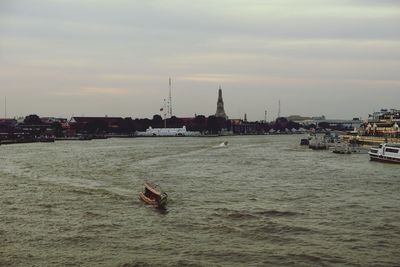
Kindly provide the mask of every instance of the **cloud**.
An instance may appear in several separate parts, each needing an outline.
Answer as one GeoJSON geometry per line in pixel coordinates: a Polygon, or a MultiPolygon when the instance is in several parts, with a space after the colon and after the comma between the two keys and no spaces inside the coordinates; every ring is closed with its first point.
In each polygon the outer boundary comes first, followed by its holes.
{"type": "Polygon", "coordinates": [[[236,80],[234,75],[224,74],[192,74],[194,75],[180,77],[181,80],[184,80],[196,82],[208,82],[221,83],[232,82],[236,80]]]}
{"type": "Polygon", "coordinates": [[[59,96],[87,96],[104,95],[108,95],[113,96],[111,95],[117,96],[124,95],[128,95],[132,92],[128,89],[124,88],[115,88],[95,87],[82,87],[82,88],[75,90],[65,91],[55,92],[52,94],[59,96]]]}
{"type": "Polygon", "coordinates": [[[108,74],[100,75],[98,78],[98,79],[116,82],[130,82],[145,81],[149,81],[157,79],[161,79],[164,77],[153,75],[138,75],[130,74],[110,73],[106,73],[108,74]]]}

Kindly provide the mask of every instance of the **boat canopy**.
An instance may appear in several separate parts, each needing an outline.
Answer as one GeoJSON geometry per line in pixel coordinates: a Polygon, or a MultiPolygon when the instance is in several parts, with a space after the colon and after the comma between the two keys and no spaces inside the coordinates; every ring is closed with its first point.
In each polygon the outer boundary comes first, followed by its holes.
{"type": "Polygon", "coordinates": [[[161,194],[161,191],[157,190],[156,187],[148,182],[145,182],[144,185],[147,190],[158,196],[161,196],[162,192],[161,194]]]}

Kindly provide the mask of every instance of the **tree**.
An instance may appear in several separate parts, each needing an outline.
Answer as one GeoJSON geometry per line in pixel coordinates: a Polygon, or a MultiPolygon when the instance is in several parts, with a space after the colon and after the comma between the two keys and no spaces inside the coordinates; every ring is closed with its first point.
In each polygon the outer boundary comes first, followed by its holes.
{"type": "Polygon", "coordinates": [[[135,131],[135,125],[133,119],[129,117],[128,117],[124,119],[121,124],[121,132],[126,133],[134,133],[135,131]]]}
{"type": "Polygon", "coordinates": [[[137,131],[144,131],[150,127],[152,122],[151,120],[146,118],[147,119],[135,119],[134,122],[134,126],[137,131]]]}
{"type": "Polygon", "coordinates": [[[207,122],[207,129],[209,133],[213,134],[217,134],[222,131],[221,130],[222,128],[219,122],[219,120],[216,116],[212,115],[208,117],[207,122]]]}
{"type": "Polygon", "coordinates": [[[179,128],[183,127],[183,123],[181,119],[177,118],[176,116],[172,116],[171,118],[167,120],[167,124],[169,128],[179,128]]]}
{"type": "Polygon", "coordinates": [[[155,114],[153,117],[153,121],[158,122],[163,121],[162,117],[158,114],[155,114]]]}
{"type": "Polygon", "coordinates": [[[207,126],[207,120],[205,116],[203,115],[197,115],[194,120],[194,130],[196,131],[200,131],[202,133],[206,130],[207,126]]]}
{"type": "Polygon", "coordinates": [[[160,115],[156,114],[155,116],[154,114],[151,124],[153,128],[162,128],[164,124],[162,117],[160,115]]]}
{"type": "Polygon", "coordinates": [[[89,133],[96,134],[108,132],[108,127],[107,122],[101,119],[94,119],[96,120],[89,121],[86,128],[89,133]]]}
{"type": "Polygon", "coordinates": [[[280,130],[281,131],[285,129],[286,128],[288,128],[289,124],[287,118],[283,117],[280,117],[276,119],[275,123],[273,128],[276,130],[280,130]]]}
{"type": "Polygon", "coordinates": [[[43,124],[43,123],[38,115],[34,114],[33,114],[26,116],[24,120],[24,124],[33,125],[38,125],[43,124]]]}

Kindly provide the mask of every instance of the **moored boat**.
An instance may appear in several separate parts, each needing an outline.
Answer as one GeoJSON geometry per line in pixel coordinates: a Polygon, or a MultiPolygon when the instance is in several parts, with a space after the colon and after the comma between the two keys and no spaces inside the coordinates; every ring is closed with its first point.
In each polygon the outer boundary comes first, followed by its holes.
{"type": "Polygon", "coordinates": [[[139,194],[140,198],[145,202],[151,205],[157,206],[159,208],[165,209],[168,199],[168,195],[160,189],[155,186],[155,185],[151,184],[148,182],[144,182],[144,187],[143,191],[139,194]]]}
{"type": "Polygon", "coordinates": [[[400,144],[381,143],[378,147],[371,148],[371,150],[367,153],[370,155],[370,159],[376,161],[381,161],[393,163],[400,163],[400,144]]]}
{"type": "Polygon", "coordinates": [[[308,146],[309,144],[309,139],[307,138],[302,138],[300,142],[300,145],[304,145],[308,146]]]}
{"type": "Polygon", "coordinates": [[[351,142],[353,141],[348,142],[342,141],[338,141],[336,142],[335,142],[333,147],[332,152],[338,154],[346,154],[361,153],[361,146],[356,142],[351,142]]]}
{"type": "Polygon", "coordinates": [[[325,136],[319,136],[315,135],[310,138],[312,139],[309,139],[309,143],[308,147],[314,150],[324,150],[328,148],[328,146],[327,142],[324,137],[325,136]]]}

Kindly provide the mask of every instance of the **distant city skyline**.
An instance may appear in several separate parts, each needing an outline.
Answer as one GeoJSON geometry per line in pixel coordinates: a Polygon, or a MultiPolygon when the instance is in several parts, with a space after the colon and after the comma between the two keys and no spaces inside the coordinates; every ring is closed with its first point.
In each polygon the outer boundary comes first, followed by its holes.
{"type": "Polygon", "coordinates": [[[150,117],[159,113],[165,99],[169,99],[169,77],[172,81],[173,114],[179,117],[215,114],[219,84],[223,90],[224,108],[229,118],[243,118],[245,112],[249,120],[263,120],[267,109],[268,120],[273,120],[278,114],[278,103],[281,102],[281,115],[324,116],[331,118],[367,117],[371,113],[382,108],[399,108],[400,90],[400,0],[273,0],[267,1],[247,0],[193,1],[173,0],[169,1],[41,0],[2,0],[0,6],[0,117],[5,113],[4,98],[7,97],[7,116],[14,117],[36,114],[43,116],[97,116],[150,117]]]}

